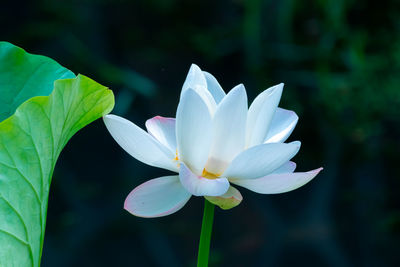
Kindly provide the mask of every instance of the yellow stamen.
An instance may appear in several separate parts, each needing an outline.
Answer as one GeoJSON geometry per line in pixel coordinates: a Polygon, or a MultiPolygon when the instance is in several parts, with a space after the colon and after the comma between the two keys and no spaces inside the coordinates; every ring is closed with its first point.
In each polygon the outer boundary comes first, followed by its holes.
{"type": "Polygon", "coordinates": [[[176,155],[174,159],[172,160],[176,162],[178,169],[180,166],[180,164],[178,155],[178,151],[176,148],[176,155]]]}
{"type": "Polygon", "coordinates": [[[209,172],[205,169],[204,168],[201,176],[209,179],[215,179],[219,178],[219,174],[214,174],[209,172]]]}
{"type": "Polygon", "coordinates": [[[173,160],[175,161],[179,161],[178,152],[177,148],[176,150],[176,155],[174,159],[173,160]]]}

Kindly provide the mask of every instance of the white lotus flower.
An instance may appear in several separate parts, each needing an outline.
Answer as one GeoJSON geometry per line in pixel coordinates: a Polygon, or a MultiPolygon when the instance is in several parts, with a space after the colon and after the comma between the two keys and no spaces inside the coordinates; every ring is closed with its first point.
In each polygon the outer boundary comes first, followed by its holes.
{"type": "Polygon", "coordinates": [[[298,188],[308,182],[320,172],[322,168],[306,172],[293,173],[297,164],[289,160],[299,151],[300,141],[283,143],[292,132],[298,120],[297,116],[294,112],[277,107],[282,94],[283,84],[279,84],[264,91],[256,98],[248,110],[246,91],[242,84],[235,87],[226,95],[217,81],[211,74],[201,71],[199,67],[193,64],[190,69],[183,86],[176,114],[176,119],[157,116],[146,122],[147,132],[126,119],[113,115],[106,115],[103,119],[108,130],[121,147],[132,156],[145,164],[166,169],[178,173],[177,175],[166,176],[150,180],[136,187],[127,197],[124,208],[134,215],[142,217],[158,217],[168,215],[177,211],[185,205],[192,195],[205,197],[211,202],[226,210],[239,204],[243,200],[240,192],[230,184],[235,184],[261,194],[274,194],[287,192],[298,188]]]}

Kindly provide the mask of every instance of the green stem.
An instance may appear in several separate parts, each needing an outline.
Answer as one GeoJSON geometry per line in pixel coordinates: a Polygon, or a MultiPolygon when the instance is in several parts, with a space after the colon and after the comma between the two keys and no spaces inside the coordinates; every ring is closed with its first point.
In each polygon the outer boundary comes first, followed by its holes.
{"type": "Polygon", "coordinates": [[[212,229],[214,214],[214,205],[205,199],[205,203],[202,223],[200,239],[199,245],[198,256],[198,260],[197,267],[207,267],[208,265],[209,254],[212,229]]]}

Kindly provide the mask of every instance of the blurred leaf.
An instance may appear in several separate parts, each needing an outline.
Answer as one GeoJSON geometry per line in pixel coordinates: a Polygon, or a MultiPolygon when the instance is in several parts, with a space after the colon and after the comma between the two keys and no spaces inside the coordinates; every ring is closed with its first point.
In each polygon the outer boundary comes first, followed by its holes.
{"type": "MultiPolygon", "coordinates": [[[[49,87],[57,77],[71,76],[73,74],[48,58],[31,55],[18,48],[3,43],[0,52],[1,57],[0,70],[8,70],[0,75],[1,97],[3,102],[5,96],[15,95],[21,102],[26,101],[16,109],[15,114],[0,123],[0,266],[39,266],[41,257],[46,221],[47,207],[49,191],[52,175],[58,156],[67,142],[77,131],[91,122],[112,110],[114,103],[113,92],[84,76],[80,75],[73,79],[56,80],[54,84],[54,91],[48,96],[39,96],[27,99],[35,95],[46,94],[50,91],[49,87]]],[[[8,110],[1,106],[2,114],[10,114],[14,112],[15,103],[8,105],[8,110]]]]}
{"type": "Polygon", "coordinates": [[[122,89],[116,96],[116,105],[113,111],[113,115],[114,114],[122,116],[126,115],[133,102],[135,98],[135,93],[130,90],[126,89],[122,89]]]}
{"type": "Polygon", "coordinates": [[[99,76],[104,78],[108,82],[119,85],[147,97],[153,97],[157,90],[157,85],[150,79],[128,67],[121,67],[111,63],[100,55],[95,53],[93,50],[88,48],[86,44],[82,42],[74,36],[66,35],[68,42],[68,48],[70,53],[79,60],[79,64],[91,68],[95,65],[95,71],[99,76]]]}
{"type": "Polygon", "coordinates": [[[103,64],[101,69],[101,75],[111,82],[116,83],[125,84],[126,88],[130,89],[135,92],[137,92],[145,96],[150,97],[154,95],[156,91],[156,85],[149,79],[134,71],[130,69],[123,69],[110,64],[103,64]]]}

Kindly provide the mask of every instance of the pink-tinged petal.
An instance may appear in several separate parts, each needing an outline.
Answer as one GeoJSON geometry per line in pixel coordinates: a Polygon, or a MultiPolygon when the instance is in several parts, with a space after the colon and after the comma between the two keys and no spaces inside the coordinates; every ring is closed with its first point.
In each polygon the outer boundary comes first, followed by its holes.
{"type": "Polygon", "coordinates": [[[267,135],[263,143],[269,143],[282,142],[286,141],[294,129],[298,121],[298,117],[295,112],[281,108],[277,108],[276,112],[272,119],[267,135]]]}
{"type": "Polygon", "coordinates": [[[187,166],[197,174],[201,174],[207,161],[211,143],[212,125],[212,120],[208,109],[199,95],[193,89],[189,89],[183,94],[178,106],[176,118],[176,131],[178,151],[180,161],[184,162],[187,166]]]}
{"type": "Polygon", "coordinates": [[[206,170],[211,173],[218,174],[222,174],[231,161],[241,152],[243,151],[245,144],[245,135],[247,111],[247,97],[245,89],[243,85],[238,85],[229,92],[219,104],[213,118],[212,139],[212,143],[208,161],[206,165],[206,170]]]}
{"type": "Polygon", "coordinates": [[[189,71],[186,79],[182,88],[181,95],[181,99],[183,95],[188,89],[191,89],[197,92],[197,94],[201,97],[212,115],[215,111],[216,107],[216,103],[213,96],[209,90],[207,90],[207,83],[206,78],[201,70],[197,65],[193,64],[192,64],[189,71]]]}
{"type": "Polygon", "coordinates": [[[269,127],[278,105],[282,94],[283,87],[283,83],[272,87],[264,91],[258,95],[250,106],[248,113],[247,121],[246,134],[246,143],[247,147],[251,147],[263,143],[267,135],[269,127]]]}
{"type": "Polygon", "coordinates": [[[255,179],[266,175],[277,169],[296,155],[300,147],[300,142],[296,141],[288,144],[282,143],[277,143],[263,144],[249,148],[238,155],[231,163],[222,176],[234,179],[255,179]]]}
{"type": "Polygon", "coordinates": [[[229,182],[226,178],[222,178],[210,179],[199,176],[193,173],[185,164],[181,164],[180,167],[179,178],[184,188],[192,194],[196,196],[218,196],[222,195],[228,191],[229,187],[229,182]]]}
{"type": "Polygon", "coordinates": [[[181,184],[178,176],[166,176],[147,181],[134,189],[127,197],[124,204],[124,208],[133,215],[146,218],[159,217],[165,216],[174,213],[183,207],[191,197],[191,194],[184,189],[181,184]]]}
{"type": "Polygon", "coordinates": [[[272,172],[275,173],[293,173],[296,168],[296,163],[291,161],[288,161],[272,172]]]}
{"type": "Polygon", "coordinates": [[[148,132],[162,144],[167,147],[175,154],[176,152],[177,147],[176,143],[175,122],[175,118],[167,118],[159,116],[156,116],[146,121],[146,127],[148,132]]]}
{"type": "Polygon", "coordinates": [[[114,115],[107,115],[102,118],[108,130],[117,143],[127,152],[136,159],[148,165],[162,168],[176,172],[178,171],[178,166],[174,160],[175,156],[169,149],[159,142],[152,136],[131,122],[121,117],[114,115]]]}
{"type": "Polygon", "coordinates": [[[315,177],[323,168],[319,168],[311,171],[306,172],[288,173],[280,173],[272,174],[256,179],[251,179],[245,180],[235,179],[229,180],[235,184],[241,186],[257,193],[264,194],[275,194],[288,192],[296,189],[302,186],[307,183],[315,177]]]}
{"type": "Polygon", "coordinates": [[[209,92],[210,92],[214,99],[217,104],[224,98],[226,94],[220,85],[217,80],[214,76],[207,72],[203,71],[203,73],[206,79],[207,83],[207,88],[209,92]]]}
{"type": "Polygon", "coordinates": [[[225,194],[216,197],[206,196],[205,197],[208,201],[218,206],[222,209],[226,210],[230,209],[239,205],[243,199],[243,198],[240,192],[235,188],[231,186],[230,186],[228,190],[225,194]]]}

